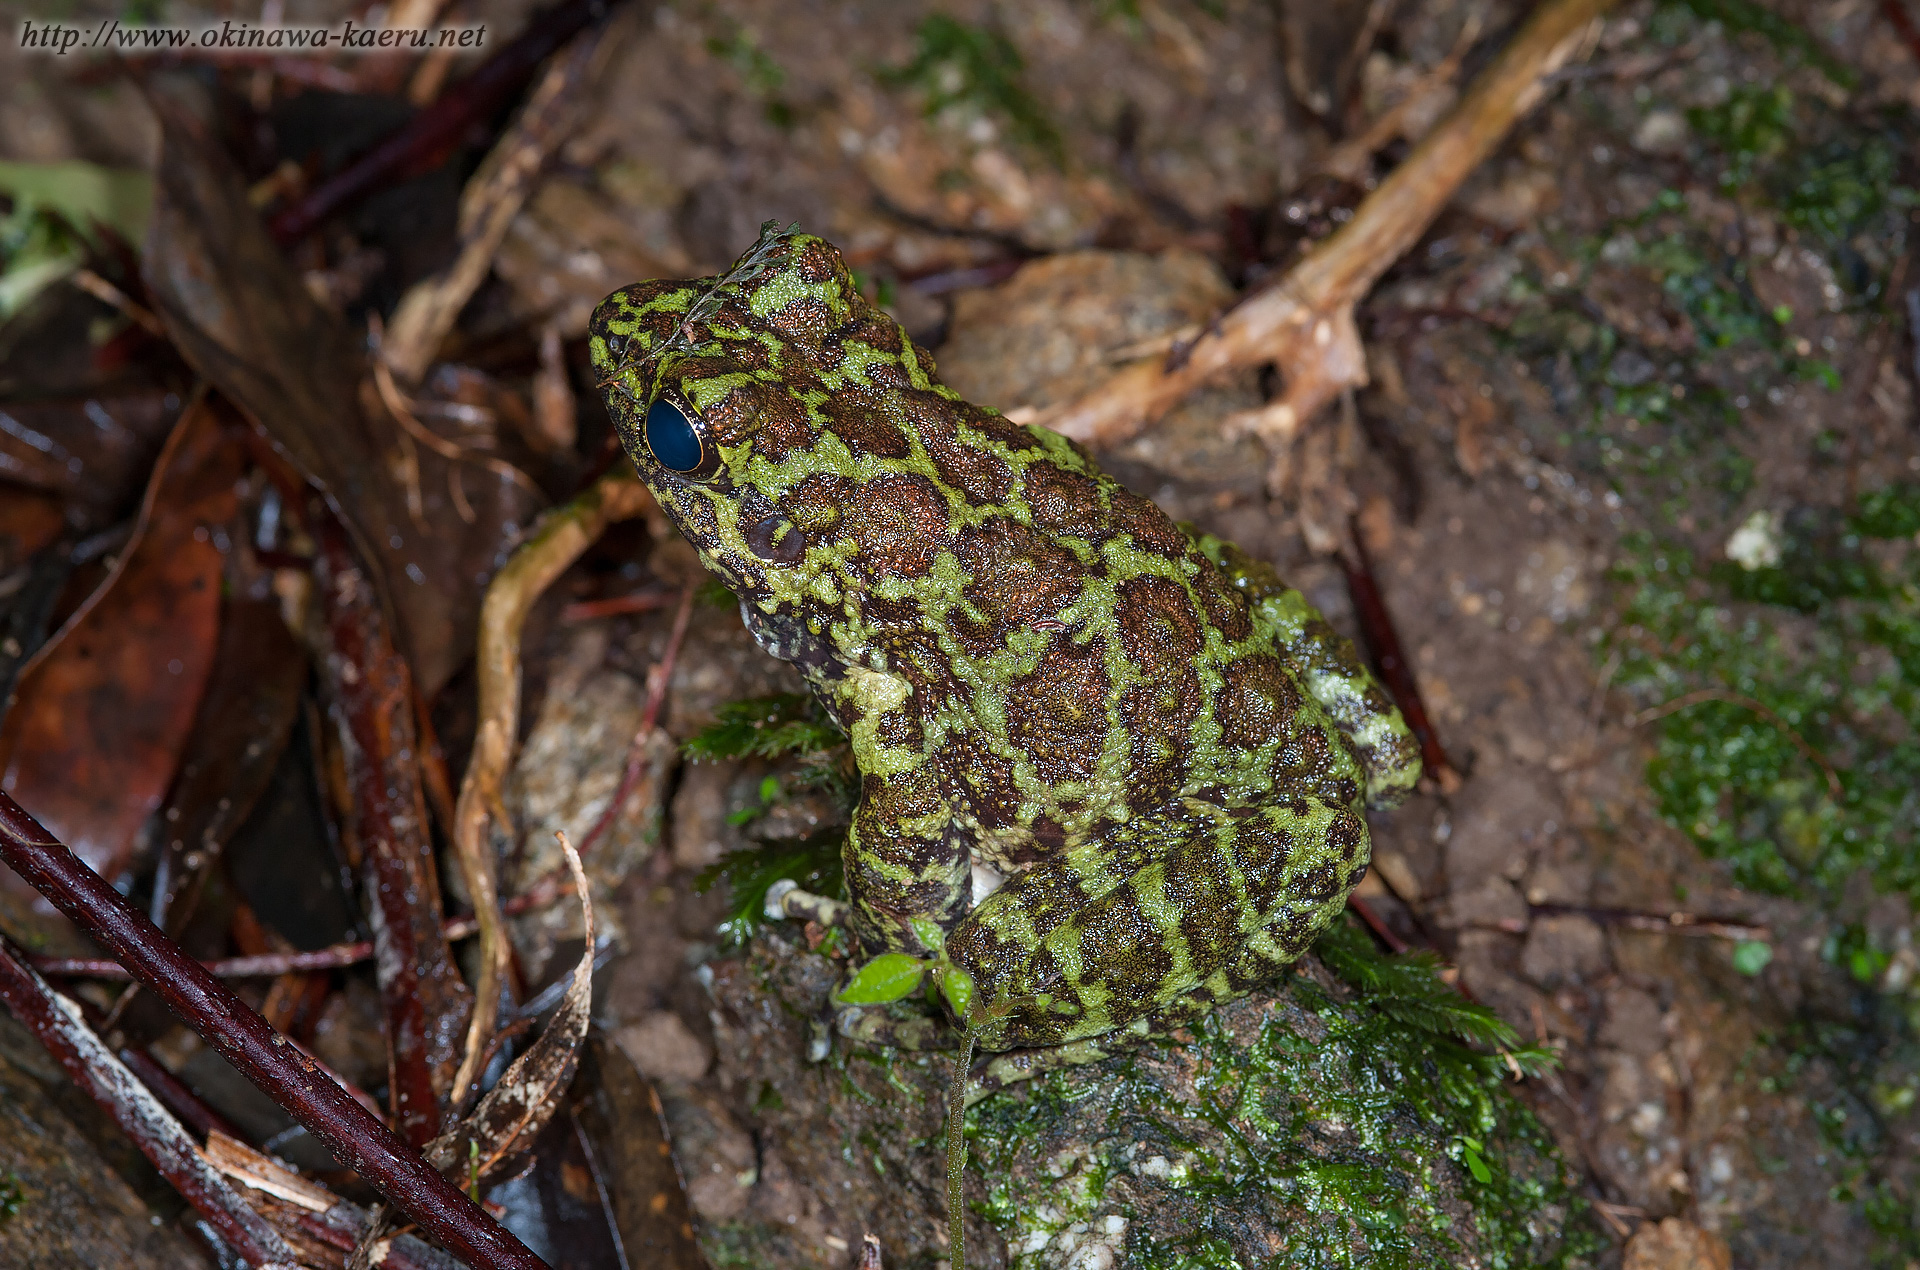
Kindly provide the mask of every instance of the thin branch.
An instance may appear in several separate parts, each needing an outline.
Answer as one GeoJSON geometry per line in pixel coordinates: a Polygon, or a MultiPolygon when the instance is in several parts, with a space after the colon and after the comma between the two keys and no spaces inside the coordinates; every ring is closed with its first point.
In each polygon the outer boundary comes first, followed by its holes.
{"type": "Polygon", "coordinates": [[[268,229],[282,246],[299,241],[333,215],[394,180],[430,170],[440,165],[475,125],[491,117],[555,50],[611,7],[612,0],[568,0],[531,18],[524,32],[428,108],[420,112],[382,142],[273,217],[268,229]]]}
{"type": "MultiPolygon", "coordinates": [[[[341,968],[372,959],[376,950],[370,940],[337,944],[317,950],[242,956],[200,962],[209,973],[221,978],[257,978],[341,968]]],[[[112,959],[34,957],[31,964],[39,973],[50,976],[124,980],[131,978],[126,968],[112,959]]],[[[558,869],[521,894],[504,902],[500,907],[505,916],[516,916],[549,905],[562,894],[566,873],[558,869]]],[[[478,932],[479,922],[474,916],[448,918],[442,925],[442,936],[450,942],[470,938],[478,932]]]]}
{"type": "Polygon", "coordinates": [[[580,849],[583,856],[587,855],[602,836],[609,830],[637,786],[645,770],[658,728],[658,719],[664,704],[667,686],[688,627],[695,587],[690,583],[684,591],[662,658],[649,674],[649,691],[640,723],[629,749],[621,783],[598,821],[583,841],[580,849]]]}
{"type": "Polygon", "coordinates": [[[419,1226],[473,1266],[496,1270],[546,1270],[545,1263],[389,1130],[137,910],[4,793],[0,791],[0,859],[123,963],[206,1043],[296,1119],[343,1163],[356,1170],[419,1226]]]}
{"type": "Polygon", "coordinates": [[[1381,593],[1358,524],[1352,525],[1350,555],[1342,553],[1341,561],[1363,640],[1387,688],[1419,744],[1426,773],[1446,795],[1455,792],[1463,782],[1444,749],[1428,715],[1414,675],[1405,658],[1396,629],[1381,593]]]}
{"type": "Polygon", "coordinates": [[[1274,362],[1282,369],[1287,388],[1281,400],[1228,422],[1283,442],[1343,389],[1367,383],[1365,360],[1353,309],[1385,271],[1416,243],[1472,171],[1500,144],[1516,121],[1544,97],[1548,79],[1575,54],[1613,0],[1546,0],[1448,115],[1358,207],[1350,221],[1324,240],[1283,278],[1226,311],[1177,357],[1128,365],[1078,400],[1044,413],[1038,421],[1096,448],[1109,448],[1139,433],[1196,389],[1231,372],[1274,362]]]}
{"type": "Polygon", "coordinates": [[[588,490],[543,518],[489,586],[482,607],[477,659],[478,721],[472,753],[456,804],[453,834],[454,853],[473,906],[481,942],[474,1012],[469,1023],[462,1060],[452,1086],[456,1100],[463,1097],[482,1071],[481,1062],[497,1022],[500,993],[510,955],[498,898],[497,866],[488,830],[511,832],[502,794],[518,729],[521,684],[520,643],[526,619],[536,600],[615,521],[637,517],[653,505],[651,496],[623,461],[588,490]]]}
{"type": "Polygon", "coordinates": [[[323,514],[313,524],[318,547],[315,577],[325,623],[327,650],[321,661],[321,683],[339,739],[352,792],[350,812],[354,837],[361,845],[363,885],[377,956],[388,1052],[392,1110],[411,1142],[422,1145],[442,1130],[440,1098],[450,1090],[456,1062],[452,1039],[471,1011],[471,999],[440,930],[441,896],[419,768],[411,669],[394,645],[385,613],[338,520],[323,514]]]}
{"type": "MultiPolygon", "coordinates": [[[[189,1133],[144,1084],[113,1054],[85,1023],[78,1006],[53,991],[11,942],[0,935],[0,999],[60,1064],[72,1081],[93,1098],[176,1190],[197,1210],[248,1265],[276,1270],[296,1270],[296,1256],[276,1231],[253,1211],[200,1156],[189,1133]]],[[[0,816],[14,805],[6,798],[0,816]]]]}

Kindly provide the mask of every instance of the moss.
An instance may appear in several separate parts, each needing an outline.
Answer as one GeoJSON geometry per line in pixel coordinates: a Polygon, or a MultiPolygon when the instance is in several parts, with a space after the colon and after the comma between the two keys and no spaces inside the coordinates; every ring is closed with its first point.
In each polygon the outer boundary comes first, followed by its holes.
{"type": "MultiPolygon", "coordinates": [[[[1749,242],[1725,231],[1725,211],[1674,189],[1562,250],[1585,268],[1568,286],[1536,285],[1509,332],[1512,348],[1541,371],[1569,425],[1536,441],[1604,482],[1625,534],[1616,553],[1614,611],[1594,649],[1609,684],[1635,697],[1656,740],[1645,778],[1659,812],[1745,887],[1808,902],[1830,915],[1826,980],[1807,992],[1791,1027],[1757,1045],[1743,1076],[1813,1117],[1825,1154],[1774,1159],[1768,1170],[1826,1189],[1877,1233],[1879,1264],[1907,1265],[1920,1254],[1914,1207],[1920,1184],[1902,1158],[1920,1100],[1920,961],[1908,944],[1839,917],[1858,914],[1862,878],[1878,891],[1920,899],[1920,486],[1897,483],[1869,489],[1836,506],[1778,493],[1757,514],[1749,503],[1763,442],[1776,470],[1799,461],[1815,472],[1875,448],[1866,424],[1831,408],[1836,424],[1795,455],[1747,427],[1751,411],[1813,385],[1838,389],[1839,377],[1809,336],[1847,329],[1760,299],[1748,271],[1749,242]],[[1657,307],[1679,320],[1647,321],[1657,307]]],[[[1851,344],[1902,339],[1886,286],[1913,233],[1912,111],[1836,108],[1797,77],[1763,62],[1762,73],[1715,105],[1687,112],[1693,143],[1686,166],[1741,209],[1743,225],[1772,224],[1778,241],[1819,257],[1835,282],[1824,304],[1849,319],[1851,344]]],[[[1742,0],[1691,0],[1656,10],[1653,37],[1671,44],[1715,38],[1702,21],[1764,36],[1780,59],[1848,79],[1802,30],[1742,0]]],[[[1772,974],[1748,948],[1742,974],[1772,974]]]]}
{"type": "MultiPolygon", "coordinates": [[[[1295,976],[1270,998],[1233,1003],[1204,1018],[1185,1047],[1110,1060],[1093,1070],[1054,1073],[973,1109],[968,1131],[989,1195],[983,1211],[1008,1238],[1015,1266],[1058,1266],[1091,1240],[1129,1251],[1127,1263],[1200,1267],[1428,1266],[1547,1267],[1580,1264],[1600,1246],[1545,1131],[1506,1085],[1506,1060],[1467,1048],[1447,1033],[1400,1019],[1322,969],[1295,976]]],[[[1410,989],[1419,978],[1453,997],[1480,1027],[1490,1018],[1442,986],[1429,965],[1409,966],[1370,952],[1363,935],[1342,926],[1322,941],[1323,964],[1378,964],[1410,989]]]]}
{"type": "Polygon", "coordinates": [[[965,23],[945,14],[931,13],[917,27],[914,57],[903,66],[881,70],[878,76],[885,85],[919,90],[925,100],[924,113],[930,117],[945,113],[999,118],[1015,139],[1040,150],[1056,166],[1065,166],[1065,148],[1060,132],[1022,81],[1023,60],[1012,42],[998,31],[965,23]]]}

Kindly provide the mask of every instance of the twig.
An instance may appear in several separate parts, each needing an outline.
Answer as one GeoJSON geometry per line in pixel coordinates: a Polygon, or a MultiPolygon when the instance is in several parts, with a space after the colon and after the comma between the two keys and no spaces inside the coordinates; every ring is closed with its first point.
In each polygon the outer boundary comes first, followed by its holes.
{"type": "Polygon", "coordinates": [[[201,1135],[219,1132],[235,1137],[241,1136],[241,1131],[182,1082],[145,1049],[120,1049],[119,1058],[174,1114],[201,1135]]]}
{"type": "Polygon", "coordinates": [[[1287,390],[1281,400],[1238,419],[1239,426],[1282,441],[1345,388],[1363,385],[1368,379],[1353,308],[1383,273],[1417,241],[1469,174],[1495,149],[1515,122],[1544,96],[1547,79],[1575,53],[1594,20],[1610,6],[1612,0],[1546,0],[1448,115],[1356,209],[1351,220],[1320,243],[1275,285],[1257,292],[1223,314],[1182,358],[1126,366],[1080,399],[1047,412],[1039,421],[1095,448],[1109,448],[1137,434],[1192,391],[1230,372],[1271,362],[1282,368],[1287,390]]]}
{"type": "Polygon", "coordinates": [[[667,644],[660,661],[649,674],[649,690],[641,720],[629,749],[620,785],[598,821],[583,841],[580,850],[584,857],[609,829],[632,794],[645,770],[649,746],[658,728],[658,720],[677,656],[687,629],[696,588],[690,583],[683,592],[667,644]]]}
{"type": "Polygon", "coordinates": [[[589,23],[608,11],[616,0],[568,0],[533,17],[522,34],[434,103],[353,163],[274,216],[268,228],[278,242],[287,246],[307,236],[323,221],[391,181],[436,168],[475,124],[489,118],[535,71],[546,58],[589,23]]]}
{"type": "Polygon", "coordinates": [[[1643,726],[1707,701],[1719,701],[1749,709],[1783,733],[1802,755],[1821,770],[1824,775],[1830,796],[1838,803],[1844,800],[1844,787],[1836,771],[1826,758],[1775,712],[1754,698],[1722,688],[1707,688],[1694,691],[1634,715],[1630,722],[1633,727],[1643,726]]]}
{"type": "Polygon", "coordinates": [[[441,1131],[439,1098],[450,1088],[455,1065],[453,1038],[467,1019],[472,1002],[440,930],[441,896],[419,774],[411,671],[393,644],[379,599],[360,569],[339,522],[323,514],[313,524],[319,550],[315,574],[325,618],[328,647],[321,666],[324,691],[340,740],[352,792],[351,825],[364,854],[362,868],[383,999],[393,1111],[410,1140],[421,1145],[441,1131]]]}
{"type": "Polygon", "coordinates": [[[116,309],[148,333],[160,339],[167,338],[164,327],[150,310],[135,301],[120,288],[92,269],[83,267],[70,276],[70,281],[90,295],[116,309]]]}
{"type": "Polygon", "coordinates": [[[206,1043],[296,1119],[341,1161],[361,1174],[419,1226],[473,1266],[497,1270],[547,1270],[544,1263],[420,1157],[262,1019],[44,829],[8,795],[0,791],[0,859],[123,963],[206,1043]]]}
{"type": "Polygon", "coordinates": [[[1407,951],[1409,945],[1391,930],[1366,900],[1357,895],[1349,894],[1346,904],[1363,922],[1390,953],[1397,955],[1407,951]]]}
{"type": "Polygon", "coordinates": [[[1605,925],[1616,925],[1649,932],[1737,940],[1764,940],[1770,937],[1770,928],[1730,919],[1697,916],[1683,911],[1664,913],[1575,905],[1542,903],[1528,905],[1528,919],[1509,919],[1469,924],[1482,929],[1493,929],[1512,934],[1524,934],[1533,918],[1559,916],[1580,916],[1605,925]]]}
{"type": "Polygon", "coordinates": [[[625,595],[568,604],[561,611],[561,622],[569,624],[621,615],[648,612],[665,607],[673,598],[671,591],[651,589],[625,595]]]}
{"type": "Polygon", "coordinates": [[[480,1063],[498,1018],[499,998],[510,954],[499,906],[497,869],[488,829],[509,827],[502,794],[518,727],[520,696],[520,643],[526,619],[535,601],[602,534],[609,523],[642,514],[652,503],[652,497],[624,462],[571,502],[545,515],[489,586],[482,607],[477,659],[478,721],[473,750],[457,801],[452,838],[455,856],[473,906],[481,941],[475,1009],[468,1027],[463,1056],[452,1087],[459,1098],[481,1074],[480,1063]]]}
{"type": "MultiPolygon", "coordinates": [[[[291,1241],[301,1246],[302,1261],[314,1266],[342,1264],[368,1223],[368,1212],[338,1197],[318,1182],[293,1172],[226,1133],[209,1133],[204,1154],[210,1165],[242,1188],[248,1202],[291,1241]]],[[[460,1270],[457,1262],[416,1238],[404,1235],[396,1237],[385,1247],[381,1270],[460,1270]]]]}
{"type": "Polygon", "coordinates": [[[396,307],[378,358],[403,382],[416,385],[423,378],[465,305],[486,277],[502,242],[550,157],[571,133],[599,40],[599,28],[582,32],[547,68],[515,122],[496,143],[462,193],[458,221],[459,249],[452,264],[437,274],[412,285],[396,307]]]}
{"type": "MultiPolygon", "coordinates": [[[[73,1082],[92,1097],[166,1179],[250,1266],[296,1270],[296,1256],[273,1228],[256,1214],[200,1156],[184,1127],[86,1025],[76,1004],[54,992],[27,964],[15,945],[0,935],[0,999],[55,1058],[73,1082]]],[[[0,806],[0,818],[13,805],[9,797],[0,806]]]]}
{"type": "MultiPolygon", "coordinates": [[[[220,978],[257,978],[341,968],[373,958],[374,946],[370,940],[337,944],[317,950],[224,958],[199,963],[210,973],[220,978]]],[[[33,968],[45,976],[124,980],[132,977],[117,960],[94,958],[50,958],[32,957],[33,968]]],[[[516,916],[550,904],[561,894],[566,871],[557,869],[525,892],[504,902],[500,907],[504,916],[516,916]]],[[[477,918],[466,916],[447,919],[441,927],[443,938],[453,942],[474,936],[479,928],[477,918]]]]}

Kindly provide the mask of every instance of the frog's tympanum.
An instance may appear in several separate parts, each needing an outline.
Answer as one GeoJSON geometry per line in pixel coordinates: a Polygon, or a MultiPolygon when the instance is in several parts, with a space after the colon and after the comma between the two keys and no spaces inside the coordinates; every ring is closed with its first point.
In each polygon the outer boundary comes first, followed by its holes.
{"type": "Polygon", "coordinates": [[[1364,805],[1397,801],[1416,781],[1419,755],[1399,715],[1345,640],[1266,564],[1183,526],[1108,476],[1068,439],[963,400],[935,379],[933,359],[857,289],[831,243],[774,227],[722,278],[638,283],[606,298],[591,321],[591,354],[627,452],[664,511],[740,601],[744,620],[766,652],[795,664],[850,739],[863,784],[844,850],[846,907],[784,887],[772,893],[783,912],[845,921],[867,956],[924,961],[975,1041],[987,1050],[1056,1046],[1192,1015],[1274,976],[1337,914],[1369,861],[1364,805]]]}

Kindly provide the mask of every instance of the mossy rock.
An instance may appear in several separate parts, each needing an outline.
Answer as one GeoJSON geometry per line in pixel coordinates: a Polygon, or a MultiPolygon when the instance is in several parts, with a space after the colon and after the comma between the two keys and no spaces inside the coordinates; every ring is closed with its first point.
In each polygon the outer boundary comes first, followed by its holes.
{"type": "MultiPolygon", "coordinates": [[[[1597,1241],[1567,1170],[1497,1059],[1374,1009],[1316,959],[1275,989],[1221,1008],[1195,1029],[1116,1058],[1007,1087],[968,1112],[970,1266],[1110,1270],[1128,1267],[1568,1267],[1585,1265],[1597,1241]]],[[[942,1109],[948,1056],[856,1051],[837,1039],[826,1061],[804,1061],[840,965],[768,932],[743,957],[710,963],[719,1068],[710,1076],[794,1192],[790,1217],[769,1220],[760,1210],[702,1232],[715,1266],[848,1266],[853,1259],[835,1247],[870,1231],[881,1237],[889,1270],[929,1269],[946,1261],[942,1109]]]]}

